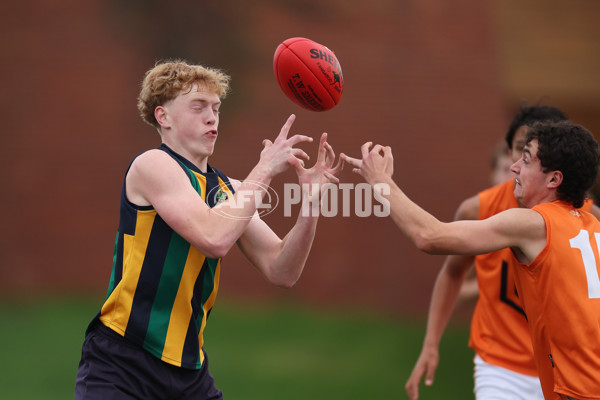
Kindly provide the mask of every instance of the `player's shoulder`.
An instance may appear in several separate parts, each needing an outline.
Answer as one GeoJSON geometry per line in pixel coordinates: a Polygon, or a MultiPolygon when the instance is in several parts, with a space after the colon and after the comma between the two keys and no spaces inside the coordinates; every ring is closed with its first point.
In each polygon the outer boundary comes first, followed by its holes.
{"type": "Polygon", "coordinates": [[[162,179],[171,179],[180,175],[184,178],[185,174],[175,159],[174,159],[166,152],[157,148],[148,150],[135,157],[130,166],[127,175],[127,180],[137,179],[150,180],[154,181],[162,179]]]}
{"type": "Polygon", "coordinates": [[[153,148],[155,149],[150,149],[143,152],[136,156],[131,164],[144,165],[155,163],[163,163],[169,161],[174,161],[172,157],[164,151],[163,151],[158,148],[153,148]]]}
{"type": "Polygon", "coordinates": [[[136,156],[132,162],[131,168],[141,169],[151,169],[158,173],[161,168],[167,168],[178,165],[177,164],[176,160],[167,153],[157,148],[146,151],[136,156]]]}
{"type": "Polygon", "coordinates": [[[504,232],[509,232],[516,237],[520,237],[539,240],[545,240],[546,234],[546,221],[543,212],[541,214],[538,209],[522,208],[510,208],[492,216],[487,219],[496,226],[503,227],[504,232]]]}

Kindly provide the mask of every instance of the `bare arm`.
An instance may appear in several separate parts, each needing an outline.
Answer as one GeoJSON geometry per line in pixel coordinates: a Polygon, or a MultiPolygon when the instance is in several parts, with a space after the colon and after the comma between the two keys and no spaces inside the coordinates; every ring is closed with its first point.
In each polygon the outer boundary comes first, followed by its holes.
{"type": "Polygon", "coordinates": [[[240,186],[235,196],[213,208],[209,208],[189,183],[189,179],[178,163],[165,153],[159,150],[151,150],[141,155],[133,163],[126,178],[127,198],[139,205],[150,204],[168,225],[200,251],[212,258],[221,257],[227,253],[246,228],[257,206],[256,201],[237,201],[240,193],[255,193],[262,198],[264,190],[274,176],[285,170],[289,166],[308,158],[305,152],[293,146],[299,143],[313,140],[300,134],[288,138],[288,133],[294,120],[294,115],[286,121],[274,143],[266,140],[258,163],[240,186]]]}
{"type": "MultiPolygon", "coordinates": [[[[446,327],[454,310],[458,295],[468,270],[474,262],[474,256],[464,256],[450,255],[446,259],[437,277],[431,299],[428,317],[426,334],[420,355],[405,386],[405,390],[411,400],[417,400],[419,396],[419,383],[425,375],[425,383],[428,387],[433,384],[434,377],[439,361],[439,345],[446,327]]],[[[477,219],[479,211],[479,196],[474,196],[462,202],[455,215],[455,220],[472,219],[477,219]]]]}
{"type": "MultiPolygon", "coordinates": [[[[306,214],[301,211],[295,224],[285,237],[281,239],[257,216],[252,220],[238,242],[239,247],[252,264],[272,283],[284,287],[291,287],[296,283],[302,272],[314,239],[318,218],[318,212],[314,215],[310,213],[306,214]]],[[[337,165],[333,167],[335,156],[332,148],[326,141],[327,135],[323,134],[320,141],[318,158],[314,166],[309,169],[305,169],[302,162],[294,163],[299,179],[299,183],[307,185],[303,190],[309,188],[314,184],[320,188],[324,183],[339,182],[335,175],[341,171],[343,164],[340,158],[337,165]]],[[[320,190],[311,193],[303,191],[303,201],[319,202],[320,190]]]]}
{"type": "Polygon", "coordinates": [[[435,372],[439,362],[439,347],[443,334],[454,309],[457,297],[467,270],[472,265],[473,257],[452,255],[447,257],[443,266],[436,280],[431,299],[427,323],[427,328],[421,352],[405,385],[405,389],[410,399],[415,400],[419,399],[419,384],[425,376],[425,385],[429,386],[433,384],[435,372]]]}
{"type": "Polygon", "coordinates": [[[439,343],[452,311],[465,273],[472,262],[472,256],[511,247],[522,262],[531,262],[546,245],[546,231],[545,222],[539,213],[528,209],[510,209],[485,220],[462,220],[444,224],[409,199],[395,183],[391,177],[393,173],[393,160],[391,148],[377,145],[371,150],[372,143],[368,142],[361,147],[362,159],[357,159],[342,155],[345,160],[376,190],[381,185],[388,188],[383,196],[389,201],[391,217],[402,232],[422,251],[437,254],[457,254],[463,256],[449,257],[437,279],[431,304],[426,337],[420,357],[406,385],[407,392],[412,400],[418,399],[418,384],[423,375],[426,375],[426,382],[431,385],[439,357],[438,351],[439,343]]]}
{"type": "Polygon", "coordinates": [[[433,254],[455,254],[470,255],[483,254],[509,247],[520,251],[523,262],[531,262],[544,247],[546,243],[546,229],[544,220],[540,214],[532,210],[517,208],[508,210],[484,220],[470,221],[456,221],[448,223],[442,222],[410,200],[395,183],[391,177],[393,170],[393,159],[390,148],[377,145],[371,151],[369,142],[362,146],[362,160],[343,155],[346,162],[355,167],[354,172],[361,174],[376,190],[379,185],[388,186],[388,194],[382,194],[390,203],[391,217],[402,232],[422,251],[433,254]]]}
{"type": "Polygon", "coordinates": [[[282,240],[264,221],[255,215],[238,242],[240,248],[246,257],[268,281],[276,285],[289,288],[295,284],[301,275],[315,236],[317,221],[317,217],[305,217],[299,216],[295,225],[282,240]]]}

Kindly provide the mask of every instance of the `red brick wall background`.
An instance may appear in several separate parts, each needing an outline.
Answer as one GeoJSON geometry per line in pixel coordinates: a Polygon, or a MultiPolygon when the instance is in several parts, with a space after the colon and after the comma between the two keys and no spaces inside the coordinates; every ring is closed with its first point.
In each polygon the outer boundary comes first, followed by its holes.
{"type": "MultiPolygon", "coordinates": [[[[442,220],[451,220],[459,201],[487,186],[491,150],[506,128],[521,96],[533,102],[546,91],[528,86],[522,95],[515,88],[518,77],[507,83],[506,35],[497,17],[509,18],[510,12],[477,0],[377,1],[362,2],[330,1],[316,5],[312,2],[241,1],[219,2],[187,1],[163,2],[73,1],[53,2],[37,0],[11,4],[2,17],[1,71],[4,150],[1,163],[3,228],[0,238],[0,291],[9,292],[90,291],[103,294],[108,284],[123,172],[134,155],[159,144],[159,135],[137,117],[136,97],[143,74],[159,58],[176,57],[222,68],[233,77],[233,91],[222,106],[220,135],[211,164],[242,180],[258,159],[262,139],[274,137],[290,112],[298,116],[293,131],[318,137],[325,130],[335,151],[358,155],[360,145],[368,139],[394,147],[395,179],[411,198],[442,220]],[[343,99],[336,108],[323,114],[298,109],[278,88],[272,72],[272,55],[278,43],[292,36],[306,36],[333,49],[341,62],[345,83],[343,99]]],[[[387,218],[339,217],[321,219],[304,275],[296,287],[286,291],[269,286],[235,248],[224,260],[221,292],[225,296],[264,300],[298,300],[310,303],[382,309],[399,315],[425,312],[433,282],[444,258],[419,253],[387,218]]],[[[579,106],[575,96],[558,96],[547,102],[564,106],[567,111],[596,125],[594,108],[579,106]]],[[[265,218],[278,234],[284,235],[294,222],[279,209],[265,218]]],[[[280,190],[284,181],[296,181],[293,171],[277,178],[274,186],[280,190]]],[[[347,168],[340,179],[345,182],[361,182],[347,168]]],[[[314,156],[315,145],[306,149],[314,156]]]]}

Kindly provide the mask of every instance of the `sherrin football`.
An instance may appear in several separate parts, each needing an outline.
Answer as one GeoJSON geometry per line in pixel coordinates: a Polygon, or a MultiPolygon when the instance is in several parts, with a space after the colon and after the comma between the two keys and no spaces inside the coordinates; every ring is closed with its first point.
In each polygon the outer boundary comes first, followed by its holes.
{"type": "Polygon", "coordinates": [[[343,90],[343,78],[341,66],[335,54],[325,46],[303,37],[295,37],[283,41],[276,49],[273,61],[274,72],[279,86],[287,97],[300,106],[311,111],[324,111],[329,110],[338,104],[341,98],[343,90]]]}

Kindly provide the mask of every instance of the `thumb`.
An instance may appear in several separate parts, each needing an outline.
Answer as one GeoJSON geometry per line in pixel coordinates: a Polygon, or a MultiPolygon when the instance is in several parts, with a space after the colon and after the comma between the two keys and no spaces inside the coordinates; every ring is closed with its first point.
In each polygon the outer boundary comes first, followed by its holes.
{"type": "Polygon", "coordinates": [[[263,147],[266,148],[270,147],[272,144],[272,142],[268,139],[264,139],[262,143],[263,147]]]}
{"type": "Polygon", "coordinates": [[[292,155],[291,154],[288,158],[288,162],[291,166],[295,168],[296,172],[299,173],[304,169],[304,161],[292,155]]]}
{"type": "Polygon", "coordinates": [[[434,382],[435,368],[428,367],[427,372],[424,383],[425,383],[426,386],[432,386],[434,382]]]}

